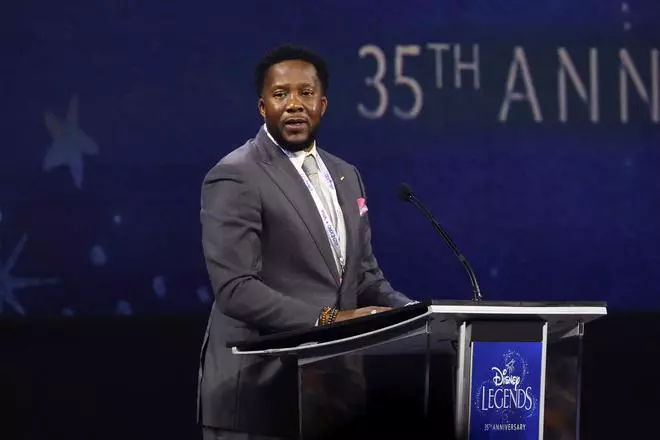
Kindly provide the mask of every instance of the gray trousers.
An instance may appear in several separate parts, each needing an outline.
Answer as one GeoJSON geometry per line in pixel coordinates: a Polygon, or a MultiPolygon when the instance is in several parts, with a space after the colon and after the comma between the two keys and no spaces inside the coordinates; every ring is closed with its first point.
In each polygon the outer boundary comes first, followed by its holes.
{"type": "Polygon", "coordinates": [[[228,431],[210,427],[203,427],[203,440],[292,440],[280,437],[264,436],[240,432],[228,431]]]}
{"type": "MultiPolygon", "coordinates": [[[[365,408],[365,381],[362,370],[362,356],[358,354],[325,360],[304,368],[302,376],[303,386],[302,398],[303,404],[303,414],[306,421],[303,427],[304,439],[335,438],[334,432],[341,428],[344,423],[350,422],[352,418],[361,416],[365,408]]],[[[224,430],[211,427],[203,426],[203,440],[295,440],[296,437],[279,437],[224,430]]],[[[337,438],[346,438],[347,432],[339,434],[337,438]]]]}

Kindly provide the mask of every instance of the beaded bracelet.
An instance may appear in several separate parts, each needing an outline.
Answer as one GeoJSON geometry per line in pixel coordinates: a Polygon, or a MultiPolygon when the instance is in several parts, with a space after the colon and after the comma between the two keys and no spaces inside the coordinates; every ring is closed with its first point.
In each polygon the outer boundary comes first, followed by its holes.
{"type": "Polygon", "coordinates": [[[335,320],[338,313],[338,310],[335,308],[327,306],[323,307],[323,308],[319,318],[319,322],[321,325],[325,325],[332,324],[335,320]]]}
{"type": "Polygon", "coordinates": [[[329,317],[328,324],[331,324],[335,322],[337,314],[339,313],[338,309],[334,308],[332,308],[331,312],[329,317]]]}

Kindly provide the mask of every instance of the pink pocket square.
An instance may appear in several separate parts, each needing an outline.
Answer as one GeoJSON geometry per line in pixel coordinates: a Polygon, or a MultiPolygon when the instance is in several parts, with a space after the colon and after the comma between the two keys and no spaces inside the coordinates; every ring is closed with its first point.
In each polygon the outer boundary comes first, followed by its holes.
{"type": "Polygon", "coordinates": [[[368,212],[368,208],[366,204],[366,199],[364,198],[358,198],[357,201],[359,212],[360,217],[361,217],[368,212]]]}

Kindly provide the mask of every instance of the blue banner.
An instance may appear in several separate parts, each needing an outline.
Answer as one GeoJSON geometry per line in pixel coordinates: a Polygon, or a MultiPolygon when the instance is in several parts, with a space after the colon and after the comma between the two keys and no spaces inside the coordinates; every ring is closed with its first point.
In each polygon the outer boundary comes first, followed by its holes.
{"type": "Polygon", "coordinates": [[[492,439],[539,439],[539,423],[541,398],[542,342],[473,342],[470,420],[469,440],[492,439]]]}
{"type": "Polygon", "coordinates": [[[261,123],[252,78],[253,68],[269,48],[281,43],[298,43],[315,49],[327,60],[330,70],[329,104],[319,132],[319,146],[359,167],[364,181],[375,255],[390,284],[417,300],[470,298],[472,288],[463,268],[422,216],[396,198],[399,182],[408,182],[469,259],[486,299],[514,301],[607,301],[610,309],[660,309],[660,173],[660,4],[657,0],[451,1],[411,0],[398,7],[371,0],[339,0],[322,4],[298,2],[291,9],[274,2],[201,0],[196,2],[148,0],[115,2],[26,0],[6,3],[0,18],[3,32],[0,90],[0,319],[22,316],[102,317],[207,315],[214,298],[202,253],[199,212],[202,177],[218,160],[256,134],[261,123]]]}

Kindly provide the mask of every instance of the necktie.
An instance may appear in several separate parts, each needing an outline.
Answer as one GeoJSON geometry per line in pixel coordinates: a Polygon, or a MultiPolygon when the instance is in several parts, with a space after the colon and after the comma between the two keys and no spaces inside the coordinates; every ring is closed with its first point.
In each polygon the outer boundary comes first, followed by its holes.
{"type": "Polygon", "coordinates": [[[317,161],[313,155],[309,155],[305,157],[302,167],[303,170],[310,180],[318,196],[321,200],[325,209],[333,224],[336,230],[337,224],[335,216],[335,211],[332,209],[326,194],[323,190],[320,179],[317,161]]]}

